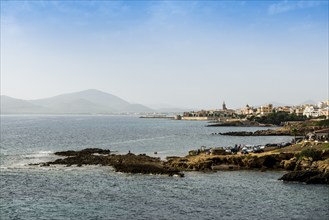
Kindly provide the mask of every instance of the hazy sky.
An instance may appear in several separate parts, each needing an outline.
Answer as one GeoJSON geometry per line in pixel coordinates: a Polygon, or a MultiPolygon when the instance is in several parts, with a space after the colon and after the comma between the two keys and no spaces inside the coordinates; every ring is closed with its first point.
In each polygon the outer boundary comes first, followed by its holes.
{"type": "Polygon", "coordinates": [[[208,108],[219,108],[224,99],[231,108],[262,104],[274,101],[283,103],[296,104],[311,99],[318,101],[328,99],[328,1],[159,1],[5,1],[1,1],[1,94],[24,99],[36,99],[93,88],[113,94],[134,103],[149,104],[164,103],[179,107],[208,108]]]}

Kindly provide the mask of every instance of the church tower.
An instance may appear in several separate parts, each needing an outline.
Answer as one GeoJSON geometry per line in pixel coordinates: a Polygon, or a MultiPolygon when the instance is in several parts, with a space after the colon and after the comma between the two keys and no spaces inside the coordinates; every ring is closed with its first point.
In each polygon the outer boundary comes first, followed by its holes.
{"type": "Polygon", "coordinates": [[[223,110],[227,110],[227,108],[225,102],[226,101],[223,101],[222,108],[223,110]]]}

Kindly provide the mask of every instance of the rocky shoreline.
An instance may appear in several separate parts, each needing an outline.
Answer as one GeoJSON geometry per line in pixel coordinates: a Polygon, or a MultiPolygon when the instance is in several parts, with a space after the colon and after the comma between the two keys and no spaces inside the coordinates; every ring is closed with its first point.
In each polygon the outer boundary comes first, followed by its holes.
{"type": "Polygon", "coordinates": [[[216,133],[216,134],[232,136],[292,136],[291,132],[289,130],[285,130],[279,129],[275,130],[271,129],[266,129],[268,130],[258,130],[254,132],[240,131],[236,131],[221,133],[216,133]]]}
{"type": "Polygon", "coordinates": [[[235,136],[304,136],[308,134],[308,133],[327,128],[326,126],[312,126],[306,123],[296,123],[292,125],[288,124],[282,127],[276,128],[277,129],[258,130],[254,132],[242,131],[235,131],[220,133],[211,133],[214,134],[222,135],[235,136]]]}
{"type": "Polygon", "coordinates": [[[219,122],[213,123],[215,122],[209,122],[211,123],[205,126],[207,127],[272,127],[276,125],[268,124],[263,124],[257,123],[259,122],[244,120],[246,121],[237,121],[227,122],[223,122],[217,123],[219,122]]]}
{"type": "Polygon", "coordinates": [[[170,166],[183,171],[201,171],[205,172],[222,171],[249,170],[267,171],[268,170],[277,171],[277,170],[289,172],[279,179],[279,180],[309,183],[329,184],[329,149],[320,151],[311,149],[309,155],[302,156],[302,152],[307,152],[307,150],[293,153],[294,152],[279,152],[275,151],[249,155],[206,155],[188,156],[181,158],[177,158],[169,159],[168,162],[170,166]],[[313,153],[319,156],[312,156],[313,153]]]}
{"type": "Polygon", "coordinates": [[[65,157],[49,162],[29,165],[49,166],[59,164],[69,166],[97,165],[112,166],[116,172],[150,174],[155,174],[184,177],[184,172],[193,171],[210,172],[223,171],[246,170],[257,170],[261,171],[272,170],[283,170],[290,171],[279,179],[285,181],[293,181],[307,183],[329,184],[329,143],[318,146],[308,145],[296,145],[264,153],[243,155],[242,154],[220,155],[212,155],[202,154],[193,156],[177,157],[168,157],[166,161],[163,161],[158,158],[148,156],[144,154],[137,155],[130,153],[124,155],[112,154],[110,150],[106,150],[95,148],[90,148],[79,151],[70,151],[56,152],[55,155],[65,157]]]}

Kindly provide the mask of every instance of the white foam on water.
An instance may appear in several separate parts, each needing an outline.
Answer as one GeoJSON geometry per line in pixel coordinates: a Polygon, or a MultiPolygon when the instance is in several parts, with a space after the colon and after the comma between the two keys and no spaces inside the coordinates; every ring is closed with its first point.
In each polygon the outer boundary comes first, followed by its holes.
{"type": "Polygon", "coordinates": [[[113,145],[117,145],[131,143],[141,142],[146,141],[150,141],[159,139],[163,139],[171,137],[175,137],[177,135],[167,135],[165,136],[156,137],[148,138],[143,138],[131,140],[120,141],[111,143],[109,144],[113,145]]]}
{"type": "Polygon", "coordinates": [[[29,169],[33,167],[34,166],[29,166],[29,164],[35,164],[42,163],[50,161],[52,161],[58,158],[58,157],[54,155],[52,151],[38,151],[34,153],[33,153],[18,155],[7,155],[11,157],[11,158],[5,162],[5,164],[0,165],[0,169],[11,169],[15,168],[24,169],[28,168],[29,169]]]}
{"type": "Polygon", "coordinates": [[[31,154],[23,155],[23,157],[27,159],[40,158],[48,157],[54,152],[50,151],[39,151],[33,154],[31,154]]]}

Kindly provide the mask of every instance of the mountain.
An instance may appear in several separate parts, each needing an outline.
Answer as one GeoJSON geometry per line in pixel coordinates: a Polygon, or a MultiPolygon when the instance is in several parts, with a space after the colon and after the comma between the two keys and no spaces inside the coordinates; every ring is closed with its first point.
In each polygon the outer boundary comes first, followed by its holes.
{"type": "Polygon", "coordinates": [[[17,99],[2,95],[0,97],[1,114],[5,114],[9,113],[16,114],[35,113],[47,112],[50,110],[42,106],[37,105],[25,100],[17,99]]]}
{"type": "Polygon", "coordinates": [[[303,102],[298,105],[308,105],[306,104],[313,105],[317,105],[317,102],[313,100],[307,100],[303,102]]]}
{"type": "Polygon", "coordinates": [[[66,114],[64,113],[73,114],[80,114],[122,113],[145,112],[153,112],[153,110],[145,106],[138,104],[132,104],[114,95],[97,90],[93,89],[72,93],[64,94],[53,97],[43,99],[31,100],[20,100],[8,97],[9,96],[1,96],[1,113],[51,113],[66,114]],[[12,100],[18,100],[15,102],[12,100]]]}

